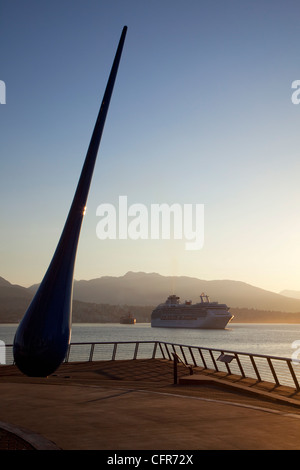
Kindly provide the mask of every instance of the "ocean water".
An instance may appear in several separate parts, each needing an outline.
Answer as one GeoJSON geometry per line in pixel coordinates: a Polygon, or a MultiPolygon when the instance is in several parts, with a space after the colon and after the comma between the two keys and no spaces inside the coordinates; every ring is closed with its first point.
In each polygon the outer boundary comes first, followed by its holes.
{"type": "MultiPolygon", "coordinates": [[[[71,342],[106,342],[129,341],[163,341],[194,346],[199,346],[241,352],[254,353],[289,358],[300,349],[300,324],[246,324],[230,323],[225,330],[197,330],[164,328],[152,328],[149,323],[138,323],[134,325],[123,325],[115,324],[74,324],[72,328],[72,337],[71,342]],[[297,340],[299,344],[294,345],[297,340]]],[[[7,324],[0,324],[0,340],[4,341],[6,345],[12,344],[17,325],[7,324]]]]}

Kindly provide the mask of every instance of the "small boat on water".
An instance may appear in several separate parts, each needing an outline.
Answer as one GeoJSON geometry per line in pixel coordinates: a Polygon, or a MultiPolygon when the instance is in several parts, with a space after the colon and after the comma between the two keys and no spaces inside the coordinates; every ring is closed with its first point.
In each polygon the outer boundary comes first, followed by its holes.
{"type": "Polygon", "coordinates": [[[191,301],[185,301],[184,303],[180,303],[180,298],[175,295],[170,295],[165,303],[159,304],[153,311],[151,315],[151,327],[181,328],[217,329],[224,329],[234,316],[229,311],[229,307],[225,304],[220,304],[217,302],[210,302],[209,297],[203,293],[200,296],[201,302],[193,304],[191,301]]]}
{"type": "Polygon", "coordinates": [[[128,313],[128,314],[121,316],[120,321],[121,324],[135,324],[136,322],[136,320],[131,313],[128,313]]]}

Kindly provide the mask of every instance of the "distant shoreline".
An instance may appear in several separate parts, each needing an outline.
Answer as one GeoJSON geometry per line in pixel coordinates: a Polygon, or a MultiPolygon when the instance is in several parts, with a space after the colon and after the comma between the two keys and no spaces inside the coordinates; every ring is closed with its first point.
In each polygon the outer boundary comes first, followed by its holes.
{"type": "MultiPolygon", "coordinates": [[[[152,311],[156,306],[149,306],[97,304],[74,301],[72,317],[73,324],[80,324],[84,323],[91,324],[105,324],[110,323],[119,324],[121,316],[130,313],[136,318],[136,323],[150,323],[152,311]]],[[[231,307],[230,312],[234,317],[231,323],[278,324],[300,324],[300,312],[288,312],[253,308],[231,307]]],[[[27,309],[29,304],[29,300],[17,302],[18,298],[13,303],[0,304],[0,324],[18,324],[21,320],[27,309]]]]}
{"type": "MultiPolygon", "coordinates": [[[[293,324],[297,325],[300,324],[300,319],[297,321],[276,321],[271,319],[269,320],[251,320],[253,321],[246,320],[232,321],[228,323],[225,329],[229,327],[232,324],[260,324],[264,325],[269,324],[293,324]]],[[[85,321],[76,321],[71,324],[76,325],[82,325],[86,324],[87,325],[106,325],[110,324],[115,325],[121,325],[121,323],[117,321],[107,321],[103,322],[91,321],[83,320],[85,321]]],[[[13,322],[6,322],[8,321],[1,322],[0,320],[0,325],[11,326],[19,324],[19,321],[13,322]]],[[[149,324],[152,322],[141,321],[137,321],[136,324],[149,324]]],[[[134,325],[128,325],[130,326],[134,327],[134,325]]]]}

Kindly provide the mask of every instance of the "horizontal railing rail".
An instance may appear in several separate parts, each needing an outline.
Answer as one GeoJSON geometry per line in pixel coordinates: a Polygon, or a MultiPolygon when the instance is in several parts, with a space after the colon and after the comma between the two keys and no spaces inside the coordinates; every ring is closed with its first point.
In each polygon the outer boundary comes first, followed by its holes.
{"type": "MultiPolygon", "coordinates": [[[[229,375],[237,375],[243,378],[253,378],[258,382],[273,382],[275,386],[286,385],[295,388],[298,392],[300,388],[300,361],[294,359],[281,357],[247,353],[215,348],[211,348],[158,341],[119,341],[117,342],[80,342],[70,344],[66,355],[65,362],[79,362],[111,360],[128,360],[158,358],[173,361],[178,359],[190,368],[200,368],[207,371],[222,372],[229,375]]],[[[13,345],[5,345],[6,364],[13,364],[13,345]]]]}

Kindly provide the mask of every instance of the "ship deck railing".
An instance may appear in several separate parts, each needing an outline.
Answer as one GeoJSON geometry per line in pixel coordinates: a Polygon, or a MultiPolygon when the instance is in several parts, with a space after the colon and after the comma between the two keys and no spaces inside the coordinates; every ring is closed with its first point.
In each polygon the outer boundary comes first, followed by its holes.
{"type": "MultiPolygon", "coordinates": [[[[291,387],[300,392],[300,361],[296,359],[220,349],[158,341],[119,341],[117,342],[75,342],[70,344],[64,362],[80,362],[126,360],[147,359],[162,359],[174,362],[175,358],[194,370],[222,373],[226,375],[234,375],[244,378],[252,378],[259,382],[266,382],[273,383],[275,387],[280,385],[291,387]]],[[[1,352],[1,359],[0,364],[13,364],[13,345],[5,345],[5,353],[1,352]]]]}

